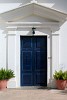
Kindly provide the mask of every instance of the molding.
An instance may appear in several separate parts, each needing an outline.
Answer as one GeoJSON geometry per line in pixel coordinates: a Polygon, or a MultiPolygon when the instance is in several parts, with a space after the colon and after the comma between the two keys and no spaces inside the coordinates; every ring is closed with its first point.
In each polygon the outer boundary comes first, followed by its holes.
{"type": "Polygon", "coordinates": [[[7,26],[9,26],[5,28],[9,31],[13,30],[11,31],[17,31],[21,29],[24,30],[22,29],[28,28],[28,29],[33,27],[38,28],[44,28],[52,30],[50,31],[52,32],[60,30],[59,29],[59,23],[57,22],[41,22],[43,23],[37,22],[7,22],[7,26]]]}
{"type": "Polygon", "coordinates": [[[16,36],[16,34],[7,34],[7,36],[16,36]]]}
{"type": "Polygon", "coordinates": [[[6,22],[7,25],[12,25],[10,26],[17,25],[34,25],[32,24],[37,25],[51,25],[49,24],[55,25],[59,25],[59,22],[6,22]]]}

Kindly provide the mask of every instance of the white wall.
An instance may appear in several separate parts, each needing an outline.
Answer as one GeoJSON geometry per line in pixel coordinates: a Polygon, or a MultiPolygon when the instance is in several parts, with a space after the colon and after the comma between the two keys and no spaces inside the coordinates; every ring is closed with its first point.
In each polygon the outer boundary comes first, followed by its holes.
{"type": "Polygon", "coordinates": [[[1,67],[6,68],[6,36],[7,35],[3,34],[3,30],[0,30],[0,68],[3,68],[1,67]]]}
{"type": "Polygon", "coordinates": [[[64,69],[66,69],[67,71],[67,22],[65,22],[61,27],[59,33],[60,31],[60,68],[64,69]],[[63,67],[64,67],[65,68],[63,68],[63,67]]]}

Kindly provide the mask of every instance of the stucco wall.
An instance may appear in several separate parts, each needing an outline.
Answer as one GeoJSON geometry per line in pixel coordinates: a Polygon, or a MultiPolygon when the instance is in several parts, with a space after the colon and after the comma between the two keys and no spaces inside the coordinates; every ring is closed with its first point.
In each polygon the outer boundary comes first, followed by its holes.
{"type": "Polygon", "coordinates": [[[60,68],[61,68],[65,70],[67,70],[67,22],[65,22],[61,27],[59,32],[60,34],[60,52],[59,50],[60,54],[60,66],[59,64],[60,68]]]}
{"type": "Polygon", "coordinates": [[[3,32],[3,30],[0,30],[0,68],[3,68],[1,67],[6,68],[6,36],[3,32]]]}

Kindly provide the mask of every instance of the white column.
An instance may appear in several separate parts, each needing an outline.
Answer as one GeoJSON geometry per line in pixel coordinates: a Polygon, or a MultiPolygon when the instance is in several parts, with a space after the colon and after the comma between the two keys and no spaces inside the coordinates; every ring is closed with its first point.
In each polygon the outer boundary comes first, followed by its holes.
{"type": "Polygon", "coordinates": [[[55,81],[53,77],[53,75],[55,71],[55,70],[59,70],[59,31],[54,32],[56,33],[51,33],[48,38],[48,87],[55,88],[56,84],[55,86],[55,81]]]}
{"type": "Polygon", "coordinates": [[[50,36],[50,79],[52,82],[52,33],[50,36]]]}
{"type": "MultiPolygon", "coordinates": [[[[17,33],[16,36],[16,86],[19,87],[20,87],[20,33],[23,33],[21,32],[19,33],[17,33]]],[[[25,32],[24,31],[24,33],[25,33],[25,32]]]]}
{"type": "Polygon", "coordinates": [[[8,69],[8,31],[6,34],[6,69],[8,69]]]}
{"type": "Polygon", "coordinates": [[[53,68],[53,72],[54,74],[55,70],[59,70],[60,65],[59,67],[59,33],[58,31],[55,33],[58,33],[58,34],[54,34],[53,33],[52,40],[53,38],[52,49],[52,56],[53,60],[52,64],[53,68]]]}
{"type": "MultiPolygon", "coordinates": [[[[15,50],[16,52],[15,48],[16,50],[16,37],[15,33],[14,35],[15,31],[9,31],[8,34],[8,42],[7,40],[8,44],[7,42],[8,46],[8,69],[9,69],[13,70],[16,75],[16,61],[15,63],[16,59],[15,57],[16,55],[15,50]]],[[[8,84],[8,88],[15,88],[16,86],[16,77],[14,78],[9,80],[8,84]]]]}
{"type": "MultiPolygon", "coordinates": [[[[59,35],[58,30],[56,33],[52,34],[52,79],[53,77],[53,73],[54,75],[55,70],[59,70],[59,35]]],[[[56,87],[56,83],[54,78],[52,81],[52,88],[55,88],[56,87]]]]}
{"type": "Polygon", "coordinates": [[[51,87],[52,81],[52,32],[48,37],[48,53],[46,54],[48,54],[47,58],[48,56],[48,60],[47,73],[48,74],[47,77],[48,75],[47,80],[47,86],[50,87],[51,87]]]}

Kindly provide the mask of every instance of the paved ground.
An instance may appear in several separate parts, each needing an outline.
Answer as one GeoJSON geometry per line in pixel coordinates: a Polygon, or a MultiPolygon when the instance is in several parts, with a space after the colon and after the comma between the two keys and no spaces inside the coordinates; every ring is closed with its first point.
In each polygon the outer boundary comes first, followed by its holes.
{"type": "Polygon", "coordinates": [[[8,90],[0,91],[0,100],[67,100],[67,90],[59,91],[61,90],[47,89],[27,89],[29,90],[25,89],[24,90],[22,89],[6,89],[8,90]]]}

